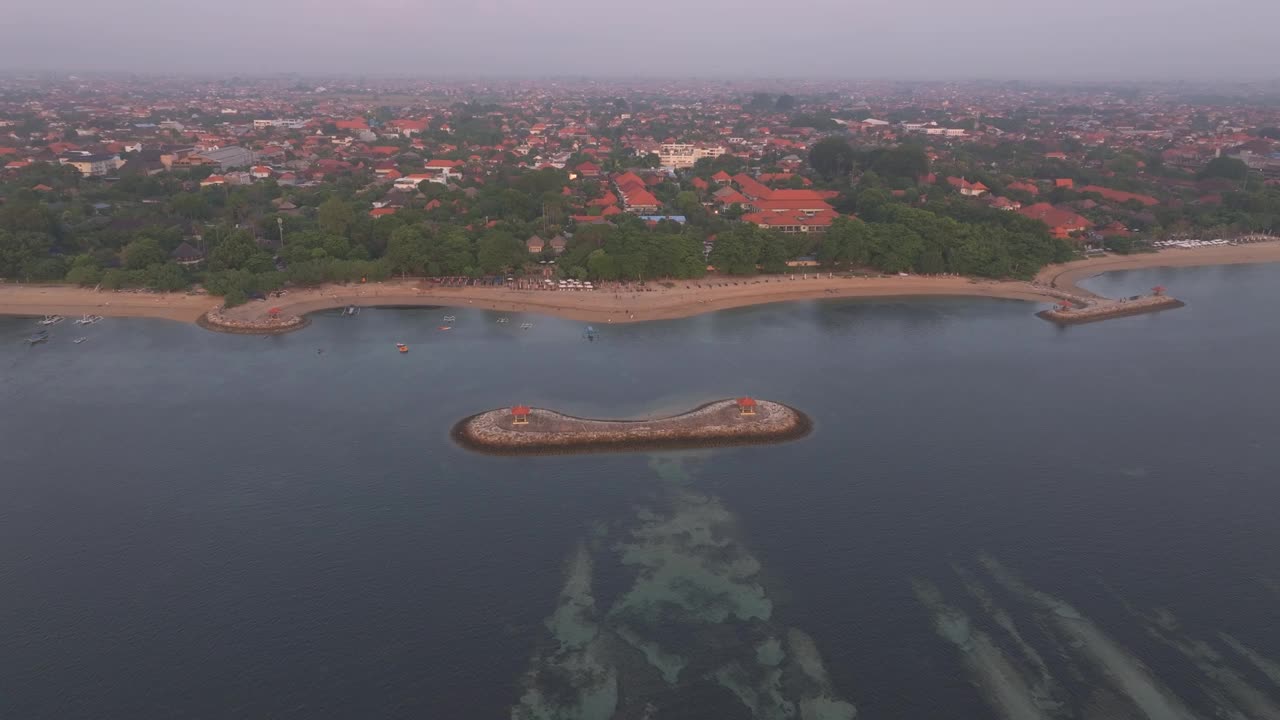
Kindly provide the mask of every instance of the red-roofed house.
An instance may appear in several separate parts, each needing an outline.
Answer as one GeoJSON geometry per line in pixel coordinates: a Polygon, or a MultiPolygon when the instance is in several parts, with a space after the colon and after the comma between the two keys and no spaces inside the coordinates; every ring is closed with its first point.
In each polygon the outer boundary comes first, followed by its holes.
{"type": "Polygon", "coordinates": [[[769,198],[772,190],[755,179],[743,173],[732,176],[732,181],[744,195],[750,199],[769,198]]]}
{"type": "Polygon", "coordinates": [[[617,196],[611,191],[605,191],[602,196],[591,200],[588,204],[589,206],[598,207],[606,207],[614,205],[618,202],[617,196]]]}
{"type": "Polygon", "coordinates": [[[972,183],[963,178],[953,177],[947,177],[946,181],[949,185],[958,189],[961,195],[972,197],[979,197],[989,192],[989,188],[980,182],[972,183]]]}
{"type": "Polygon", "coordinates": [[[813,213],[795,210],[785,211],[765,211],[747,214],[742,217],[743,222],[753,223],[760,228],[778,230],[784,233],[798,233],[825,232],[831,225],[837,214],[831,211],[813,213]]]}
{"type": "Polygon", "coordinates": [[[426,162],[424,166],[427,172],[433,176],[433,182],[445,184],[452,179],[462,179],[461,169],[463,163],[460,161],[441,159],[433,159],[426,162]]]}
{"type": "Polygon", "coordinates": [[[1018,212],[1026,217],[1044,222],[1049,228],[1054,237],[1061,238],[1067,238],[1071,233],[1080,232],[1088,229],[1092,224],[1089,220],[1069,210],[1056,207],[1048,203],[1041,202],[1022,208],[1018,212]]]}
{"type": "Polygon", "coordinates": [[[428,121],[422,120],[397,119],[389,122],[387,126],[403,135],[408,136],[423,132],[428,128],[428,121]]]}
{"type": "Polygon", "coordinates": [[[1136,201],[1145,206],[1159,205],[1160,200],[1150,196],[1111,189],[1095,185],[1087,185],[1079,188],[1079,192],[1084,193],[1095,193],[1112,202],[1122,203],[1132,200],[1136,201]]]}

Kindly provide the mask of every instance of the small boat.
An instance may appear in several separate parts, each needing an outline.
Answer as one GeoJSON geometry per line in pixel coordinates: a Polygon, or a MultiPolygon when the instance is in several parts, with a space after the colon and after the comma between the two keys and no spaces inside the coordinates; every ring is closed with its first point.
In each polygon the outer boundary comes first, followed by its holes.
{"type": "Polygon", "coordinates": [[[44,326],[50,326],[62,322],[65,318],[60,315],[46,315],[42,320],[38,321],[38,324],[44,326]]]}
{"type": "Polygon", "coordinates": [[[443,317],[443,321],[447,323],[451,323],[455,321],[456,320],[455,316],[451,315],[447,315],[443,317]]]}
{"type": "Polygon", "coordinates": [[[500,324],[505,324],[509,323],[509,318],[503,317],[499,317],[496,322],[500,324]]]}
{"type": "Polygon", "coordinates": [[[442,325],[437,327],[437,329],[441,331],[447,331],[452,329],[451,326],[447,325],[442,325]]]}
{"type": "Polygon", "coordinates": [[[88,338],[84,336],[76,338],[73,342],[76,344],[80,344],[86,341],[88,338]]]}
{"type": "Polygon", "coordinates": [[[343,310],[342,314],[345,316],[354,316],[360,314],[360,308],[354,305],[349,305],[343,310]]]}
{"type": "Polygon", "coordinates": [[[584,338],[588,339],[589,341],[593,341],[599,337],[599,333],[591,326],[587,326],[583,334],[584,338]]]}
{"type": "Polygon", "coordinates": [[[526,330],[530,329],[534,326],[532,322],[526,322],[521,324],[521,329],[526,330]]]}
{"type": "Polygon", "coordinates": [[[403,354],[408,353],[409,349],[407,345],[402,343],[397,343],[396,346],[399,352],[403,354]]]}
{"type": "Polygon", "coordinates": [[[94,324],[102,320],[104,316],[84,314],[81,318],[73,322],[78,325],[87,325],[94,324]]]}
{"type": "Polygon", "coordinates": [[[24,340],[30,345],[34,345],[40,343],[47,342],[49,338],[47,331],[42,331],[24,340]]]}

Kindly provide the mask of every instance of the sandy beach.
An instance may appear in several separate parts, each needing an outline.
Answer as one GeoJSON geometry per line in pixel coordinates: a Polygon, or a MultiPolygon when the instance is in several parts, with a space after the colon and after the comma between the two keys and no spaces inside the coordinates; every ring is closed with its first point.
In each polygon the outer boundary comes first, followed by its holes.
{"type": "MultiPolygon", "coordinates": [[[[1078,286],[1079,281],[1107,272],[1142,268],[1280,262],[1280,243],[1169,250],[1148,254],[1092,258],[1048,267],[1033,282],[984,280],[956,277],[899,276],[847,278],[820,273],[745,278],[717,278],[648,284],[648,290],[607,288],[590,291],[539,291],[492,287],[444,288],[420,278],[291,290],[282,297],[248,303],[225,312],[227,319],[251,323],[266,320],[274,307],[285,317],[354,305],[366,307],[384,305],[470,307],[507,312],[530,312],[601,324],[669,319],[758,304],[830,298],[934,296],[988,297],[1047,303],[1060,299],[1062,292],[1091,298],[1092,294],[1078,286]]],[[[220,304],[219,298],[195,294],[98,291],[68,286],[0,284],[0,314],[38,316],[55,313],[71,317],[88,313],[119,317],[153,317],[192,322],[220,304]]]]}
{"type": "Polygon", "coordinates": [[[39,316],[57,314],[70,318],[93,314],[109,317],[149,317],[192,322],[209,310],[221,306],[221,298],[213,296],[181,293],[168,293],[96,291],[92,289],[59,285],[31,285],[4,283],[0,285],[0,315],[39,316]]]}
{"type": "MultiPolygon", "coordinates": [[[[1244,264],[1255,264],[1280,262],[1280,243],[1275,241],[1240,245],[1227,245],[1186,249],[1166,249],[1158,252],[1132,255],[1112,255],[1085,259],[1047,267],[1037,275],[1036,283],[1050,286],[1068,293],[1090,297],[1094,294],[1078,286],[1079,282],[1107,272],[1164,267],[1181,267],[1244,264]]],[[[1170,288],[1170,292],[1176,294],[1176,288],[1170,288]]]]}

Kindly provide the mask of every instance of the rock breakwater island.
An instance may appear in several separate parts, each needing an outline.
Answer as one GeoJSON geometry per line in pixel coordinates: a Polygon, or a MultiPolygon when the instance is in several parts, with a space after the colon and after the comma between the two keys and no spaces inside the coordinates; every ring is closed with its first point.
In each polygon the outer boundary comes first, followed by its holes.
{"type": "Polygon", "coordinates": [[[610,451],[627,451],[776,443],[801,438],[811,430],[812,423],[804,413],[780,403],[748,398],[715,401],[678,415],[658,418],[633,420],[609,420],[578,418],[547,409],[520,406],[492,410],[463,419],[453,427],[452,438],[462,446],[472,450],[494,454],[526,455],[610,451]]]}

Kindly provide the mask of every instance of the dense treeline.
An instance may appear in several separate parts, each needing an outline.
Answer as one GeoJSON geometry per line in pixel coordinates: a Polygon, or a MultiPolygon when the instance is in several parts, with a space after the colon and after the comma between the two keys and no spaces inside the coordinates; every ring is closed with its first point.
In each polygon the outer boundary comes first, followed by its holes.
{"type": "MultiPolygon", "coordinates": [[[[1050,238],[1044,224],[961,197],[941,181],[944,173],[962,173],[964,166],[934,168],[938,185],[919,185],[920,176],[930,169],[922,148],[913,145],[855,150],[839,138],[816,144],[811,155],[818,187],[838,190],[833,206],[858,217],[837,219],[828,232],[782,235],[732,221],[742,208],[710,212],[688,176],[708,177],[717,170],[742,171],[742,159],[729,156],[703,161],[682,178],[667,178],[652,189],[670,210],[687,215],[689,223],[661,222],[652,227],[631,216],[575,227],[569,216],[600,211],[584,204],[603,190],[592,183],[571,184],[564,170],[507,168],[463,187],[424,183],[416,193],[397,193],[362,170],[349,170],[320,185],[286,188],[268,180],[250,185],[199,187],[209,169],[125,175],[113,182],[81,179],[73,169],[37,163],[13,175],[0,188],[0,277],[25,281],[179,290],[197,282],[233,303],[283,286],[413,275],[476,277],[544,270],[551,259],[559,276],[606,281],[700,277],[710,265],[733,275],[786,271],[788,260],[811,256],[830,268],[867,268],[887,272],[954,273],[988,277],[1029,277],[1045,264],[1069,258],[1068,244],[1050,238]],[[530,255],[524,241],[535,233],[547,240],[563,232],[569,239],[563,255],[530,255]],[[205,260],[180,266],[173,252],[186,242],[205,260]],[[405,207],[377,220],[367,212],[373,203],[394,201],[405,207]]],[[[1241,178],[1236,164],[1218,163],[1206,173],[1205,182],[1220,183],[1219,201],[1081,210],[1098,225],[1116,218],[1146,233],[1254,231],[1280,227],[1280,191],[1249,174],[1241,178]]],[[[1110,187],[1143,189],[1136,155],[1118,154],[1105,158],[1110,187]]],[[[967,176],[1024,201],[1003,186],[1009,177],[974,170],[967,176]]],[[[1069,203],[1084,196],[1060,188],[1039,199],[1069,203]]],[[[1078,169],[1049,168],[1086,181],[1094,176],[1078,169]]],[[[1029,163],[1045,161],[1019,149],[1029,163]]]]}

